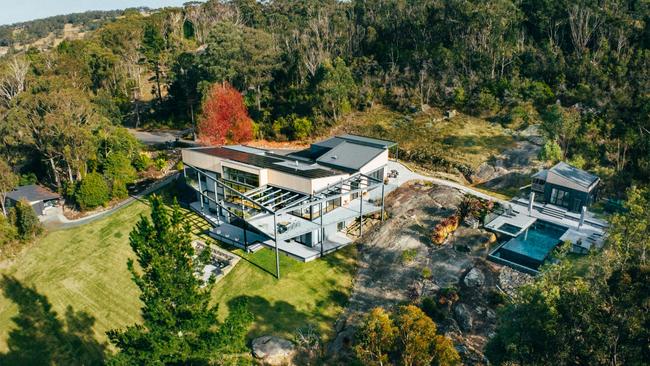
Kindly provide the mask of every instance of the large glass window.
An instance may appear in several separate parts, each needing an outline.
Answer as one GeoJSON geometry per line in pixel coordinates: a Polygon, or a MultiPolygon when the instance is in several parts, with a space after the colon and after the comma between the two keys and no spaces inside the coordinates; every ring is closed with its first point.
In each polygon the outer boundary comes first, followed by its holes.
{"type": "MultiPolygon", "coordinates": [[[[383,182],[384,176],[384,169],[383,167],[369,174],[370,177],[383,182]]],[[[374,183],[376,183],[375,181],[374,183]]]]}
{"type": "Polygon", "coordinates": [[[242,171],[237,169],[227,167],[223,166],[223,174],[224,179],[233,183],[238,183],[242,185],[247,186],[251,188],[255,188],[259,186],[259,176],[256,174],[242,171]]]}
{"type": "Polygon", "coordinates": [[[569,201],[568,203],[569,196],[568,192],[554,188],[553,187],[551,194],[551,203],[557,205],[557,206],[568,207],[569,201]]]}

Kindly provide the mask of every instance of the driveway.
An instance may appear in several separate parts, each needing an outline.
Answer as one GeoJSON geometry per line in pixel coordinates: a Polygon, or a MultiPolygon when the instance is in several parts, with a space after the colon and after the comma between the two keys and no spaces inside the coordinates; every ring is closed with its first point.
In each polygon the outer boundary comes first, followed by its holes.
{"type": "Polygon", "coordinates": [[[62,208],[59,206],[50,208],[41,216],[39,218],[45,227],[58,230],[72,228],[92,222],[107,216],[111,214],[119,209],[128,205],[135,201],[140,199],[147,195],[156,191],[177,179],[180,176],[179,173],[174,173],[154,183],[139,193],[129,197],[110,208],[78,219],[69,219],[63,215],[62,208]]]}
{"type": "Polygon", "coordinates": [[[145,145],[153,145],[172,144],[178,141],[191,145],[196,144],[196,141],[182,139],[182,136],[187,134],[190,130],[175,130],[153,131],[147,131],[132,129],[128,129],[131,134],[140,142],[145,145]]]}
{"type": "Polygon", "coordinates": [[[390,160],[388,163],[387,168],[388,172],[395,169],[398,173],[398,178],[389,178],[389,183],[386,188],[386,194],[394,190],[411,180],[417,180],[428,181],[436,184],[442,186],[454,188],[464,193],[467,193],[485,199],[500,202],[506,202],[502,200],[458,183],[442,179],[426,176],[413,171],[398,161],[390,160]]]}

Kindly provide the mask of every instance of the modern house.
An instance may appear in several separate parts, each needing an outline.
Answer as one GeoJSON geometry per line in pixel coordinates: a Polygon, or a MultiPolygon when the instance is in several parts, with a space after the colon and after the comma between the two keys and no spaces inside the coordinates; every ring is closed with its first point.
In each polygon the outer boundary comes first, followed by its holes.
{"type": "Polygon", "coordinates": [[[210,235],[223,242],[248,250],[268,246],[303,261],[309,261],[348,244],[373,221],[383,219],[384,183],[390,148],[397,146],[394,142],[347,134],[314,143],[307,149],[286,154],[242,145],[189,148],[182,151],[186,183],[196,191],[197,201],[189,205],[212,224],[210,235]]]}
{"type": "Polygon", "coordinates": [[[583,170],[574,167],[564,162],[560,162],[549,169],[542,170],[532,176],[531,190],[539,196],[539,201],[551,204],[565,209],[572,212],[580,212],[583,206],[588,207],[595,201],[597,192],[597,186],[600,181],[598,177],[583,170]]]}
{"type": "Polygon", "coordinates": [[[37,215],[43,215],[45,208],[53,207],[57,205],[61,197],[58,193],[55,193],[40,185],[33,184],[31,185],[20,186],[7,194],[6,205],[7,208],[12,208],[19,200],[26,200],[33,208],[37,215]]]}

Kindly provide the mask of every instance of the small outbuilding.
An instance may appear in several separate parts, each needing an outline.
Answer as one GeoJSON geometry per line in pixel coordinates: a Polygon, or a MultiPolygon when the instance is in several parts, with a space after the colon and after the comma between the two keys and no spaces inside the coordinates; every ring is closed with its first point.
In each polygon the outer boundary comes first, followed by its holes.
{"type": "Polygon", "coordinates": [[[7,208],[11,208],[19,201],[24,199],[32,206],[37,215],[43,215],[45,208],[56,206],[61,198],[59,194],[39,185],[33,184],[31,185],[20,186],[7,194],[6,205],[7,208]]]}
{"type": "Polygon", "coordinates": [[[532,176],[532,191],[540,193],[544,202],[564,208],[572,212],[579,212],[583,206],[588,207],[596,200],[597,192],[597,187],[600,180],[597,176],[572,166],[564,162],[560,162],[549,169],[541,171],[532,176]]]}

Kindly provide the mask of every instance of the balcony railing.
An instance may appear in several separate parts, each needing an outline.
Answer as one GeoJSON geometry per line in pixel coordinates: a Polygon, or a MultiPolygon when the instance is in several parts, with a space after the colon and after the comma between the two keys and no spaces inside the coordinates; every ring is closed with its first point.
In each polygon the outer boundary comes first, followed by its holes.
{"type": "Polygon", "coordinates": [[[532,183],[531,186],[532,190],[535,191],[540,192],[544,192],[544,184],[534,183],[532,183]]]}

